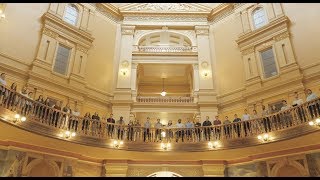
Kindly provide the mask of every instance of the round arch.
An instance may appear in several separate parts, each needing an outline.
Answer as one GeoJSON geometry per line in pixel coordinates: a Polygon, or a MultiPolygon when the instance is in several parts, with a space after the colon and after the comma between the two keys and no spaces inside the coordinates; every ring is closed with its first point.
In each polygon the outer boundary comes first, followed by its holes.
{"type": "Polygon", "coordinates": [[[154,173],[153,173],[147,176],[148,177],[184,177],[179,174],[169,171],[159,171],[154,173]]]}
{"type": "Polygon", "coordinates": [[[53,177],[59,176],[59,168],[57,164],[55,162],[47,160],[41,159],[35,159],[28,164],[26,168],[27,173],[26,173],[29,177],[30,175],[33,176],[55,176],[53,177]],[[36,173],[39,169],[37,168],[41,168],[41,170],[48,170],[46,171],[51,174],[48,175],[39,173],[34,174],[35,171],[36,173]]]}

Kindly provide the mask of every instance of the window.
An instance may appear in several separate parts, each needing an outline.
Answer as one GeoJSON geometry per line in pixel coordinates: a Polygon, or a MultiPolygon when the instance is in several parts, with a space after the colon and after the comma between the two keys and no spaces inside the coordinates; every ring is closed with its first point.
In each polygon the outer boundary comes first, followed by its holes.
{"type": "Polygon", "coordinates": [[[263,69],[264,74],[264,78],[268,78],[274,76],[278,74],[277,68],[272,48],[270,48],[261,52],[261,58],[263,69]]]}
{"type": "Polygon", "coordinates": [[[65,12],[63,19],[66,22],[70,24],[75,26],[77,21],[78,14],[78,10],[75,5],[68,4],[66,7],[65,12]]]}
{"type": "Polygon", "coordinates": [[[256,9],[253,13],[253,21],[255,29],[259,28],[263,26],[267,23],[265,13],[263,8],[260,8],[256,9]]]}
{"type": "Polygon", "coordinates": [[[68,67],[69,63],[70,49],[59,44],[57,53],[53,70],[58,73],[65,75],[67,74],[68,67]]]}

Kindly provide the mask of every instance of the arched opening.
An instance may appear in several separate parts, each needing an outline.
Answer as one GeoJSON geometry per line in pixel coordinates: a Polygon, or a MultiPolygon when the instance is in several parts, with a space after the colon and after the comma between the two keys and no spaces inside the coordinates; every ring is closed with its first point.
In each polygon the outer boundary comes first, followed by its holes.
{"type": "Polygon", "coordinates": [[[41,161],[41,162],[32,167],[32,168],[29,173],[29,176],[32,177],[54,177],[56,176],[54,168],[50,165],[44,161],[41,161]]]}
{"type": "Polygon", "coordinates": [[[299,170],[300,169],[298,169],[295,167],[290,165],[286,165],[278,169],[277,176],[278,177],[301,177],[303,176],[299,170]]]}
{"type": "Polygon", "coordinates": [[[78,16],[79,12],[78,8],[74,5],[72,4],[68,4],[67,6],[66,4],[65,10],[64,17],[63,15],[63,20],[68,23],[75,26],[77,23],[78,16]]]}
{"type": "Polygon", "coordinates": [[[160,172],[156,172],[149,175],[146,177],[182,177],[181,175],[170,171],[158,171],[160,172]]]}

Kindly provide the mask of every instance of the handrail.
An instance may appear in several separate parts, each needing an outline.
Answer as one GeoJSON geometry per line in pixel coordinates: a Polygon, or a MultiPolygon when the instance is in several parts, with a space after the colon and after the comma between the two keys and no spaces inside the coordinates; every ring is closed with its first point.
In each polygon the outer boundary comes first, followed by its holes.
{"type": "Polygon", "coordinates": [[[149,96],[141,97],[143,96],[139,96],[135,99],[137,99],[137,102],[146,103],[194,103],[194,98],[192,97],[184,97],[172,96],[164,97],[160,96],[156,97],[149,96]]]}
{"type": "Polygon", "coordinates": [[[34,121],[43,125],[62,130],[68,130],[76,132],[81,136],[88,136],[103,139],[119,139],[134,142],[169,142],[173,141],[194,142],[200,142],[214,140],[224,140],[250,137],[265,133],[286,129],[303,124],[305,124],[309,121],[319,117],[320,113],[320,100],[319,98],[301,105],[263,117],[259,117],[254,119],[234,123],[206,126],[187,128],[178,128],[173,125],[170,127],[151,127],[147,128],[142,126],[119,124],[119,120],[114,123],[104,122],[87,117],[76,116],[48,106],[24,96],[0,85],[0,103],[5,108],[25,116],[34,121]],[[166,136],[162,137],[164,131],[166,136]]]}

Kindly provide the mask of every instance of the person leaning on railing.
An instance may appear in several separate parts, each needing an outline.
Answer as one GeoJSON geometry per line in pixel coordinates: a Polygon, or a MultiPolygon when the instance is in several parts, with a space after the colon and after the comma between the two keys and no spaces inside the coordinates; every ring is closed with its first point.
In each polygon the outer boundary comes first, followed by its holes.
{"type": "Polygon", "coordinates": [[[173,137],[173,133],[172,129],[171,129],[173,124],[172,121],[173,120],[169,120],[167,125],[167,129],[166,132],[168,141],[171,142],[171,140],[173,137]]]}
{"type": "Polygon", "coordinates": [[[71,110],[72,115],[68,124],[68,129],[71,130],[69,129],[75,130],[76,133],[78,129],[78,119],[80,115],[80,113],[76,104],[74,110],[71,110]]]}
{"type": "Polygon", "coordinates": [[[91,115],[89,112],[87,112],[84,117],[82,123],[82,130],[84,134],[88,134],[87,133],[90,121],[91,115]]]}
{"type": "Polygon", "coordinates": [[[250,114],[248,114],[247,108],[246,110],[245,108],[244,113],[242,117],[243,124],[244,126],[245,136],[248,136],[251,132],[250,124],[249,120],[251,119],[250,114]]]}
{"type": "Polygon", "coordinates": [[[282,122],[281,120],[282,127],[286,126],[287,127],[292,126],[292,118],[290,112],[288,111],[291,107],[288,105],[286,100],[282,100],[283,106],[281,108],[282,113],[283,111],[282,116],[282,122]]]}
{"type": "Polygon", "coordinates": [[[308,107],[311,117],[313,118],[317,117],[320,113],[320,107],[319,103],[313,102],[310,101],[312,101],[318,98],[318,96],[314,93],[310,90],[312,89],[307,89],[306,92],[307,95],[306,102],[310,102],[308,107]]]}
{"type": "Polygon", "coordinates": [[[233,123],[235,123],[234,126],[235,132],[236,132],[238,137],[240,137],[241,133],[241,122],[240,124],[241,120],[238,116],[239,115],[235,114],[234,117],[233,123]]]}
{"type": "Polygon", "coordinates": [[[190,120],[190,118],[187,118],[187,123],[185,125],[187,129],[186,130],[186,137],[187,141],[191,141],[192,139],[192,131],[194,127],[193,121],[192,123],[190,120]]]}
{"type": "Polygon", "coordinates": [[[144,141],[145,143],[148,137],[148,141],[150,141],[151,135],[150,130],[151,126],[150,119],[151,118],[147,117],[147,120],[144,125],[144,141]]]}
{"type": "Polygon", "coordinates": [[[132,120],[129,120],[128,126],[127,129],[127,140],[129,141],[133,141],[134,139],[134,124],[132,120]]]}
{"type": "Polygon", "coordinates": [[[220,124],[221,126],[221,121],[219,119],[219,115],[217,115],[216,114],[215,119],[213,122],[214,128],[213,127],[213,132],[215,136],[216,141],[217,140],[220,140],[221,134],[221,128],[220,124]]]}
{"type": "Polygon", "coordinates": [[[135,120],[134,123],[134,141],[140,140],[141,132],[141,125],[139,121],[140,120],[135,120]]]}
{"type": "Polygon", "coordinates": [[[266,109],[265,105],[262,105],[262,112],[263,124],[265,133],[270,132],[271,130],[271,124],[270,120],[268,116],[269,116],[269,111],[270,110],[266,109]]]}
{"type": "Polygon", "coordinates": [[[206,116],[206,120],[204,121],[202,125],[204,128],[204,136],[206,141],[210,141],[211,133],[212,129],[213,130],[211,121],[209,120],[209,116],[206,116]]]}
{"type": "Polygon", "coordinates": [[[122,115],[119,120],[116,122],[117,128],[117,136],[118,140],[123,140],[124,130],[125,120],[124,122],[122,115]]]}
{"type": "Polygon", "coordinates": [[[226,138],[231,138],[231,136],[232,126],[230,126],[231,122],[228,118],[228,116],[225,116],[225,119],[223,123],[224,127],[224,134],[226,138]]]}
{"type": "Polygon", "coordinates": [[[44,100],[42,95],[39,95],[38,99],[35,101],[37,102],[35,106],[34,113],[36,118],[37,117],[39,119],[40,119],[44,103],[44,100]]]}
{"type": "Polygon", "coordinates": [[[155,141],[157,142],[162,140],[161,133],[162,123],[161,123],[159,118],[158,117],[157,122],[154,126],[156,131],[155,132],[155,141]]]}
{"type": "Polygon", "coordinates": [[[7,109],[11,109],[12,111],[12,107],[16,100],[16,95],[17,97],[16,93],[17,89],[17,85],[14,81],[14,83],[12,83],[10,87],[10,91],[5,91],[7,92],[5,96],[5,100],[4,102],[5,106],[7,109]]]}
{"type": "Polygon", "coordinates": [[[200,117],[195,124],[194,122],[195,130],[196,141],[199,142],[201,141],[201,131],[202,133],[201,128],[201,126],[200,117]]]}
{"type": "Polygon", "coordinates": [[[296,113],[297,113],[299,118],[301,122],[302,123],[307,121],[304,109],[302,109],[304,108],[299,105],[302,105],[304,103],[302,99],[298,97],[300,96],[299,95],[298,92],[293,93],[295,94],[295,98],[292,104],[293,107],[297,107],[296,109],[296,113]]]}
{"type": "Polygon", "coordinates": [[[181,121],[181,119],[178,119],[178,123],[176,124],[176,128],[178,128],[176,134],[176,142],[178,142],[181,137],[182,141],[183,143],[184,141],[184,132],[183,128],[185,128],[185,126],[181,121]]]}

